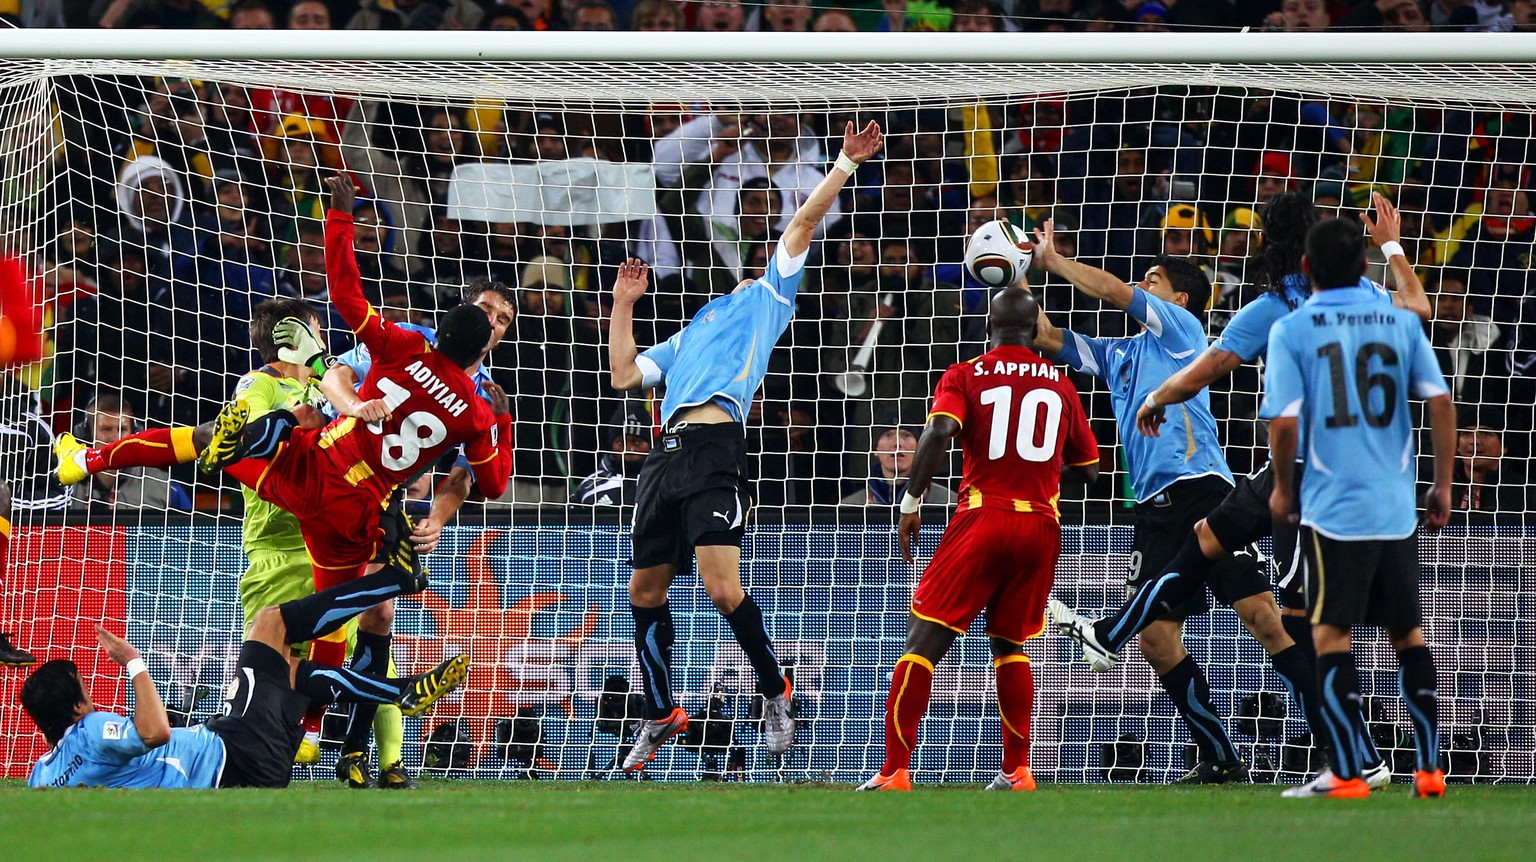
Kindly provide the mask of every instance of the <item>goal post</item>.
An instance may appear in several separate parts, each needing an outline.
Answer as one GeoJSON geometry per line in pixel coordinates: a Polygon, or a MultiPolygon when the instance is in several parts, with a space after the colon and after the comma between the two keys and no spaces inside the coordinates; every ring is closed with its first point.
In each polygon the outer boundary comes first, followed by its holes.
{"type": "MultiPolygon", "coordinates": [[[[625,589],[633,481],[657,405],[607,386],[605,324],[614,269],[629,254],[651,263],[654,287],[636,325],[642,349],[678,330],[705,301],[762,270],[773,239],[836,156],[844,121],[879,119],[887,151],[859,171],[819,231],[793,321],[775,349],[748,431],[759,500],[743,551],[743,576],[794,679],[801,729],[789,756],[768,758],[757,735],[750,667],[693,578],[674,588],[676,689],[690,714],[719,705],[733,735],[665,749],[649,772],[681,781],[707,775],[854,781],[879,766],[887,675],[903,650],[911,591],[921,570],[901,563],[893,532],[905,461],[939,372],[984,350],[986,290],[965,276],[959,254],[972,228],[999,217],[1029,231],[1051,217],[1073,254],[1134,282],[1158,252],[1194,256],[1216,288],[1205,322],[1212,338],[1258,289],[1259,213],[1269,194],[1302,190],[1330,213],[1358,215],[1381,190],[1404,211],[1404,242],[1436,306],[1430,332],[1459,404],[1465,449],[1453,528],[1422,541],[1426,634],[1439,664],[1444,757],[1455,781],[1536,781],[1536,493],[1530,469],[1536,382],[1536,43],[1515,34],[712,34],[0,30],[0,245],[26,262],[48,313],[50,359],[9,373],[0,400],[0,475],[11,487],[15,535],[0,586],[0,629],[42,659],[73,658],[103,707],[127,707],[120,678],[94,647],[94,623],[127,630],[172,708],[194,721],[213,714],[240,640],[241,517],[236,489],[184,466],[92,479],[67,491],[49,479],[46,446],[57,433],[103,443],[136,429],[207,421],[258,361],[246,330],[253,306],[278,295],[312,300],[338,353],[351,335],[326,309],[322,177],[343,170],[360,185],[358,247],[368,297],[393,319],[426,325],[483,279],[502,282],[519,311],[488,367],[514,398],[518,457],[512,490],[501,500],[467,505],[428,560],[434,586],[396,609],[396,659],[411,671],[464,651],[476,663],[465,689],[406,726],[406,763],[479,778],[605,776],[626,727],[616,678],[639,684],[625,589]]],[[[1118,671],[1095,675],[1050,631],[1027,644],[1037,679],[1033,765],[1042,780],[1165,780],[1180,773],[1189,736],[1134,646],[1118,671]]],[[[1296,782],[1321,762],[1261,649],[1224,606],[1186,623],[1186,644],[1207,671],[1218,711],[1259,780],[1296,782]]],[[[1130,499],[1106,382],[1076,377],[1105,456],[1105,479],[1066,494],[1056,596],[1091,615],[1117,605],[1132,557],[1130,499]]],[[[1001,745],[985,638],[971,635],[940,666],[914,766],[924,780],[989,780],[1001,745]]],[[[1212,404],[1234,473],[1257,468],[1268,455],[1252,365],[1212,387],[1212,404]]],[[[1412,759],[1389,646],[1372,634],[1357,647],[1373,733],[1402,771],[1412,759]]],[[[1053,321],[1092,337],[1135,334],[1126,315],[1034,270],[1029,279],[1053,321]]],[[[0,698],[1,770],[23,776],[43,742],[11,698],[0,698]]],[[[943,519],[934,507],[918,563],[932,555],[943,519]]],[[[951,492],[959,485],[958,455],[939,481],[951,492]]],[[[1374,250],[1370,275],[1391,282],[1374,250]]],[[[431,480],[411,492],[422,512],[431,480]]]]}

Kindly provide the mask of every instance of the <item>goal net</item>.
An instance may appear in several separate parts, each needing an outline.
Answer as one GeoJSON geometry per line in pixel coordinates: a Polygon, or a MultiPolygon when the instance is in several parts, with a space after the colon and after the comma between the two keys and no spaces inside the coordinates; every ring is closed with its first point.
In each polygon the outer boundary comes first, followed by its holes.
{"type": "MultiPolygon", "coordinates": [[[[959,265],[969,231],[997,217],[1031,230],[1054,217],[1059,249],[1134,283],[1158,253],[1192,256],[1214,283],[1210,336],[1258,292],[1261,204],[1279,192],[1307,192],[1326,214],[1360,215],[1378,190],[1402,209],[1404,245],[1433,297],[1432,338],[1460,412],[1454,526],[1422,541],[1425,631],[1439,668],[1444,757],[1452,780],[1529,782],[1536,777],[1536,548],[1529,474],[1536,365],[1534,57],[1477,59],[1483,37],[1438,36],[1454,63],[1411,41],[1422,62],[1344,61],[1372,37],[1321,43],[1255,36],[1108,39],[955,37],[807,43],[823,60],[773,56],[749,42],[566,41],[563,58],[535,36],[494,43],[444,35],[327,34],[310,58],[267,59],[235,33],[189,49],[167,35],[134,57],[126,41],[46,53],[8,40],[0,67],[0,225],[6,249],[24,259],[46,304],[51,357],[7,374],[1,418],[14,529],[0,603],[0,628],[41,659],[75,659],[98,705],[129,707],[119,674],[94,645],[100,620],[140,647],[171,711],[194,722],[215,713],[241,638],[241,497],[233,484],[183,468],[116,472],[66,489],[51,478],[47,447],[57,433],[103,443],[140,428],[207,422],[258,360],[247,329],[253,306],[280,295],[312,301],[338,354],[352,335],[326,302],[322,177],[339,170],[357,181],[357,254],[369,296],[388,319],[428,325],[480,280],[500,282],[518,309],[488,368],[513,397],[517,448],[513,487],[502,500],[467,503],[429,558],[432,588],[396,608],[395,658],[409,672],[461,651],[475,662],[466,687],[406,727],[406,766],[486,778],[605,776],[627,734],[625,686],[639,687],[625,588],[633,485],[657,404],[608,387],[606,349],[612,275],[626,255],[649,261],[653,284],[636,323],[642,349],[675,333],[706,300],[763,271],[772,242],[836,156],[845,121],[879,120],[886,151],[860,170],[820,228],[795,311],[747,422],[758,500],[743,552],[743,576],[792,675],[800,729],[790,754],[772,759],[760,744],[750,668],[693,575],[674,586],[676,688],[687,711],[715,719],[691,745],[666,746],[648,776],[855,781],[880,765],[888,672],[903,652],[911,590],[943,527],[932,515],[914,568],[895,549],[895,502],[938,374],[985,349],[987,293],[959,265]]],[[[1165,781],[1185,771],[1189,735],[1134,645],[1117,671],[1095,675],[1050,631],[1028,643],[1037,680],[1033,767],[1045,781],[1165,781]]],[[[1322,762],[1277,676],[1229,608],[1218,607],[1184,626],[1224,724],[1261,781],[1296,781],[1322,762]]],[[[1077,376],[1107,467],[1097,485],[1066,491],[1056,596],[1096,616],[1119,603],[1131,559],[1132,510],[1106,382],[1077,376]]],[[[977,629],[940,665],[914,765],[921,780],[982,781],[994,775],[1001,745],[987,645],[977,629]]],[[[1413,758],[1390,646],[1368,633],[1356,645],[1373,736],[1403,774],[1413,758]]],[[[1212,387],[1211,400],[1235,475],[1267,460],[1258,368],[1247,365],[1212,387]]],[[[1093,337],[1135,334],[1127,315],[1034,270],[1028,278],[1055,323],[1093,337]]],[[[24,672],[7,670],[0,720],[5,775],[23,776],[44,743],[12,696],[24,672]]],[[[409,507],[423,513],[439,472],[408,489],[409,507]]],[[[928,501],[958,486],[958,452],[928,501]]],[[[1369,274],[1392,284],[1374,248],[1369,274]]]]}

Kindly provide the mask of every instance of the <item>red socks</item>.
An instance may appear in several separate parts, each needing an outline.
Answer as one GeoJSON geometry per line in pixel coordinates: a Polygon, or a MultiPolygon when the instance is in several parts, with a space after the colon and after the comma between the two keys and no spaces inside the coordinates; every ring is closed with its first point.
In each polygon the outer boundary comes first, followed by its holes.
{"type": "Polygon", "coordinates": [[[87,449],[85,455],[85,466],[89,473],[134,467],[168,467],[192,461],[199,455],[192,440],[194,429],[190,427],[149,429],[129,435],[116,442],[87,449]]]}
{"type": "Polygon", "coordinates": [[[1003,747],[1002,772],[1010,775],[1017,767],[1029,765],[1030,727],[1034,694],[1034,680],[1028,656],[1021,653],[994,659],[999,710],[1001,718],[1003,747]]]}
{"type": "Polygon", "coordinates": [[[933,676],[933,665],[921,656],[906,654],[896,664],[886,705],[885,718],[886,760],[880,771],[882,775],[893,775],[896,770],[909,768],[912,751],[915,747],[918,728],[929,702],[933,676]]]}

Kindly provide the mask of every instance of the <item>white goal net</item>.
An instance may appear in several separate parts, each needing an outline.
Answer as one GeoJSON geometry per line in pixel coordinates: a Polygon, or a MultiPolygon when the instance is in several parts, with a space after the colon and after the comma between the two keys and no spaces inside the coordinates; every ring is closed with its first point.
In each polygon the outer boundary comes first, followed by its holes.
{"type": "MultiPolygon", "coordinates": [[[[690,714],[711,708],[729,731],[664,750],[648,774],[848,781],[868,776],[882,761],[882,708],[917,575],[895,550],[895,506],[937,375],[984,349],[987,292],[959,264],[969,231],[997,217],[1029,230],[1054,217],[1061,250],[1134,283],[1156,254],[1192,255],[1215,283],[1210,336],[1259,291],[1259,212],[1271,195],[1300,190],[1328,214],[1358,215],[1379,190],[1403,211],[1403,243],[1433,298],[1432,341],[1455,391],[1460,427],[1454,526],[1423,541],[1425,629],[1439,668],[1444,755],[1452,781],[1536,780],[1536,499],[1529,476],[1536,383],[1536,61],[1476,61],[1476,36],[1443,37],[1456,62],[1360,62],[1298,61],[1286,38],[1238,36],[1155,41],[1162,63],[1132,41],[1110,40],[1074,63],[1042,37],[938,37],[930,63],[916,40],[896,39],[902,61],[877,61],[878,42],[854,39],[856,62],[813,40],[827,61],[772,60],[731,39],[697,63],[665,58],[635,35],[590,44],[580,60],[555,57],[530,33],[486,59],[485,45],[431,33],[415,61],[397,39],[371,58],[365,33],[345,33],[313,59],[234,59],[214,49],[156,47],[183,59],[132,58],[127,47],[0,61],[0,231],[46,298],[50,357],[7,374],[0,419],[14,530],[0,595],[0,629],[40,658],[77,660],[99,704],[126,707],[119,674],[96,650],[93,625],[105,619],[141,648],[170,708],[194,722],[213,714],[240,641],[241,514],[238,488],[185,467],[114,472],[65,490],[48,476],[47,443],[64,431],[98,444],[139,429],[207,422],[258,360],[246,329],[253,306],[280,295],[312,301],[338,354],[352,337],[326,302],[322,178],[341,170],[358,182],[358,257],[369,297],[389,318],[428,326],[476,281],[500,281],[518,310],[489,367],[513,397],[517,447],[513,486],[501,500],[468,503],[429,559],[433,587],[396,608],[395,657],[411,672],[463,651],[475,661],[467,687],[406,727],[406,766],[486,778],[606,776],[624,728],[613,677],[637,682],[626,593],[629,520],[639,453],[650,445],[654,403],[607,386],[606,330],[614,268],[630,254],[651,263],[652,291],[636,316],[642,349],[675,333],[706,300],[761,272],[775,237],[836,156],[845,120],[879,120],[886,151],[857,174],[821,228],[795,309],[748,422],[758,500],[742,572],[793,679],[800,729],[789,755],[771,759],[757,738],[751,670],[695,578],[674,588],[676,689],[690,714]],[[1253,39],[1244,62],[1209,40],[1253,39]],[[866,385],[853,396],[840,383],[851,369],[866,385]]],[[[1033,766],[1043,781],[1167,780],[1183,772],[1189,735],[1134,646],[1118,670],[1095,675],[1050,631],[1028,644],[1037,678],[1033,766]]],[[[1186,624],[1186,643],[1209,677],[1216,708],[1259,781],[1295,781],[1322,762],[1260,647],[1223,606],[1186,624]]],[[[1056,596],[1097,615],[1120,602],[1132,544],[1128,489],[1105,383],[1076,378],[1110,468],[1095,486],[1066,492],[1056,596]]],[[[914,766],[923,780],[982,781],[994,775],[1000,744],[988,650],[978,628],[939,667],[914,766]]],[[[1389,646],[1370,635],[1356,645],[1372,731],[1380,747],[1411,772],[1412,749],[1389,646]]],[[[1234,474],[1266,461],[1258,367],[1243,367],[1210,393],[1234,474]]],[[[1034,270],[1029,279],[1056,324],[1099,337],[1135,332],[1126,315],[1034,270]]],[[[44,744],[13,698],[23,672],[6,670],[0,717],[4,774],[22,776],[44,744]]],[[[420,511],[432,494],[432,475],[408,491],[420,511]]],[[[941,525],[929,523],[922,558],[932,553],[941,525]]],[[[940,484],[958,484],[958,452],[940,484]]],[[[1391,284],[1377,252],[1370,275],[1391,284]]]]}

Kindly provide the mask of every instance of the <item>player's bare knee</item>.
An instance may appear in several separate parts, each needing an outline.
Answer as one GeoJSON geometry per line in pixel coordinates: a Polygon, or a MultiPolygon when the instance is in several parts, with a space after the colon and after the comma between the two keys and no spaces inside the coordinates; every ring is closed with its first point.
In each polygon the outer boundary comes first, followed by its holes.
{"type": "Polygon", "coordinates": [[[207,448],[212,439],[214,422],[206,422],[196,426],[193,430],[192,439],[195,449],[200,452],[207,448]]]}
{"type": "Polygon", "coordinates": [[[375,634],[388,635],[391,631],[394,617],[393,610],[394,606],[392,601],[387,601],[366,610],[358,616],[358,623],[359,629],[375,634]]]}
{"type": "Polygon", "coordinates": [[[945,655],[957,635],[953,630],[941,625],[917,618],[912,616],[909,620],[909,634],[906,646],[906,653],[919,656],[936,665],[945,655]]]}
{"type": "Polygon", "coordinates": [[[1202,519],[1196,523],[1194,530],[1202,553],[1209,559],[1218,559],[1225,556],[1227,552],[1210,528],[1206,519],[1202,519]]]}
{"type": "Polygon", "coordinates": [[[666,602],[667,594],[675,567],[657,566],[634,570],[628,584],[629,597],[632,604],[639,607],[658,607],[666,602]]]}
{"type": "Polygon", "coordinates": [[[257,611],[252,620],[248,639],[272,646],[280,651],[286,651],[286,626],[282,618],[281,612],[277,606],[268,606],[257,611]]]}
{"type": "Polygon", "coordinates": [[[996,637],[989,637],[989,644],[994,658],[1005,658],[1012,655],[1022,654],[1024,651],[1023,645],[1012,641],[996,637]]]}

